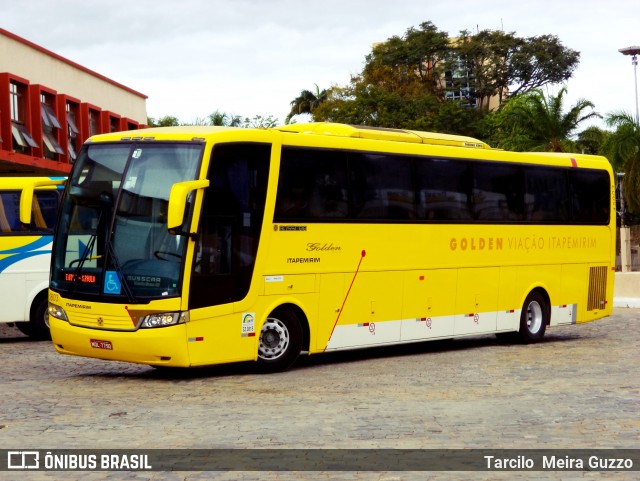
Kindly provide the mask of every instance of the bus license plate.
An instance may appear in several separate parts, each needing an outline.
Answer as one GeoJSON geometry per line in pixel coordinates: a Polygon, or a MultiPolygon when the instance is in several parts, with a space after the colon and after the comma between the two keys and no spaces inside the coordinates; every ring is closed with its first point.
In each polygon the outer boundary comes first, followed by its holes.
{"type": "Polygon", "coordinates": [[[93,348],[100,349],[113,350],[113,347],[111,342],[110,341],[102,340],[91,339],[90,341],[92,349],[93,348]]]}

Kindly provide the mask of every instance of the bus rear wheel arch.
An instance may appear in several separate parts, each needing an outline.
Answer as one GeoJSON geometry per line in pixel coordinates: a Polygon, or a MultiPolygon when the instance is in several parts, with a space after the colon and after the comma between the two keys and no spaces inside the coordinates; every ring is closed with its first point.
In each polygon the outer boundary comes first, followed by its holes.
{"type": "Polygon", "coordinates": [[[518,332],[520,340],[525,343],[532,343],[541,341],[545,335],[546,328],[550,321],[550,302],[545,292],[539,289],[530,292],[524,302],[521,314],[519,330],[518,332]]]}
{"type": "Polygon", "coordinates": [[[303,326],[303,319],[299,310],[291,307],[279,307],[270,314],[262,325],[258,341],[258,362],[261,372],[274,372],[286,370],[296,361],[303,348],[303,342],[305,338],[303,326]]]}

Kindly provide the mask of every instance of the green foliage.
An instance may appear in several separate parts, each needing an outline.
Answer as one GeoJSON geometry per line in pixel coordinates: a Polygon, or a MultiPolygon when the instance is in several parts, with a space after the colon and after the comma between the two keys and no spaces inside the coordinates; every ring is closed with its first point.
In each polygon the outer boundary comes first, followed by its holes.
{"type": "Polygon", "coordinates": [[[147,124],[151,127],[163,127],[178,126],[180,125],[179,121],[176,117],[170,116],[165,116],[157,120],[148,116],[147,124]]]}
{"type": "Polygon", "coordinates": [[[385,42],[374,46],[371,53],[366,57],[366,63],[362,73],[362,80],[382,86],[386,83],[389,88],[395,84],[410,85],[417,79],[424,89],[434,95],[441,96],[445,62],[451,50],[448,34],[439,30],[432,22],[423,22],[418,29],[412,27],[408,29],[403,37],[393,36],[385,42]],[[387,79],[380,75],[381,71],[386,72],[389,78],[387,79]]]}
{"type": "Polygon", "coordinates": [[[490,122],[483,122],[482,118],[489,112],[489,99],[497,97],[499,105],[507,91],[521,94],[546,84],[560,82],[570,78],[579,61],[579,53],[564,47],[556,37],[551,35],[521,38],[512,33],[486,30],[473,35],[463,30],[458,38],[452,38],[430,22],[423,22],[416,28],[410,27],[402,37],[396,36],[374,46],[368,55],[362,72],[352,77],[349,84],[321,91],[317,85],[315,93],[304,89],[291,103],[291,112],[288,118],[300,113],[312,113],[313,120],[396,128],[418,129],[479,136],[488,128],[491,133],[497,132],[490,122]]]}
{"type": "Polygon", "coordinates": [[[293,116],[303,114],[313,114],[317,107],[319,106],[327,99],[329,92],[324,89],[321,91],[316,83],[315,85],[315,92],[307,90],[302,90],[299,96],[294,99],[290,104],[291,108],[290,112],[286,118],[285,123],[289,123],[293,116]]]}
{"type": "Polygon", "coordinates": [[[243,122],[242,117],[234,114],[223,112],[216,110],[208,116],[208,123],[205,125],[217,126],[221,126],[238,127],[242,126],[243,122]]]}
{"type": "Polygon", "coordinates": [[[604,148],[612,132],[593,126],[587,128],[579,133],[577,136],[576,145],[579,152],[592,155],[608,155],[604,148]]]}
{"type": "Polygon", "coordinates": [[[583,99],[579,100],[564,113],[564,97],[567,91],[564,86],[556,96],[545,96],[541,90],[534,90],[526,94],[511,99],[501,111],[496,114],[491,123],[491,135],[493,144],[506,150],[525,151],[541,151],[562,152],[575,151],[577,147],[572,138],[582,122],[592,118],[600,117],[598,113],[589,110],[595,106],[589,101],[583,99]]]}
{"type": "Polygon", "coordinates": [[[276,127],[279,123],[278,120],[271,115],[265,116],[257,115],[252,118],[245,118],[243,122],[242,127],[249,128],[264,128],[264,129],[276,127]]]}
{"type": "Polygon", "coordinates": [[[248,128],[273,128],[279,124],[279,120],[271,115],[264,116],[262,115],[256,115],[252,118],[246,117],[244,118],[238,115],[233,114],[216,110],[205,118],[198,118],[189,122],[180,122],[176,117],[170,116],[165,116],[158,120],[148,117],[148,126],[153,127],[184,126],[219,126],[248,128]]]}
{"type": "Polygon", "coordinates": [[[624,192],[628,210],[636,213],[640,212],[640,127],[637,121],[631,114],[624,112],[615,112],[607,115],[606,120],[607,125],[617,129],[607,138],[603,148],[616,170],[624,172],[624,192]]]}

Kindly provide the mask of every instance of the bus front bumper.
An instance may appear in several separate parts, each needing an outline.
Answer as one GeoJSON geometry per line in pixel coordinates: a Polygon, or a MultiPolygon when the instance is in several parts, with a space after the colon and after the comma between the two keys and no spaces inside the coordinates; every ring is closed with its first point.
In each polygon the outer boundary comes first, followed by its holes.
{"type": "Polygon", "coordinates": [[[153,329],[140,329],[134,332],[128,332],[101,330],[72,326],[67,322],[49,316],[52,340],[56,351],[63,354],[160,366],[175,367],[190,367],[190,362],[187,348],[185,324],[153,329]]]}

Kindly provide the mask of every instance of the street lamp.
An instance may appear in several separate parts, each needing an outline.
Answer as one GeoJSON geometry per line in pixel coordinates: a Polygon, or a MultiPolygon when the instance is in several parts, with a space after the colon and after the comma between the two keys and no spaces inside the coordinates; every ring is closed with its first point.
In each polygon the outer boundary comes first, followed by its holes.
{"type": "MultiPolygon", "coordinates": [[[[621,225],[620,229],[621,255],[621,268],[622,272],[627,272],[631,270],[632,258],[631,260],[630,228],[625,225],[624,196],[622,186],[622,178],[619,177],[621,208],[621,225]]],[[[640,52],[640,46],[634,46],[625,48],[619,50],[622,54],[631,56],[634,69],[635,95],[636,117],[636,122],[640,127],[640,117],[638,103],[637,69],[638,61],[637,57],[640,52]]]]}
{"type": "Polygon", "coordinates": [[[638,106],[638,98],[637,75],[637,68],[638,62],[637,55],[640,54],[640,46],[633,46],[631,47],[623,48],[618,50],[624,55],[630,55],[632,58],[632,64],[634,68],[635,94],[636,116],[636,121],[640,126],[640,116],[638,106]]]}

